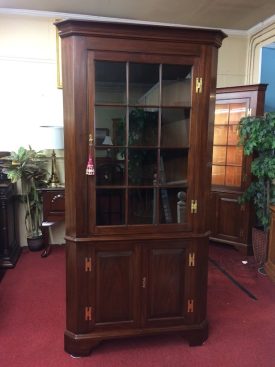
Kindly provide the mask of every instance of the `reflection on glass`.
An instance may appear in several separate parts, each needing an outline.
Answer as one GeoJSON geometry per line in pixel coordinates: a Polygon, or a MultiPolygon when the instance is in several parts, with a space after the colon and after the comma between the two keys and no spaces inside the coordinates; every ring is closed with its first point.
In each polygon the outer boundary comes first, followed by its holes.
{"type": "Polygon", "coordinates": [[[157,149],[129,149],[128,172],[128,185],[153,185],[155,177],[155,173],[157,172],[157,149]]]}
{"type": "Polygon", "coordinates": [[[241,118],[245,116],[247,108],[246,103],[233,103],[231,104],[230,105],[230,111],[229,124],[239,124],[241,118]]]}
{"type": "Polygon", "coordinates": [[[227,158],[226,163],[229,165],[236,165],[240,166],[242,165],[243,151],[241,147],[228,147],[227,150],[227,158]]]}
{"type": "Polygon", "coordinates": [[[137,189],[129,189],[128,194],[128,224],[153,224],[153,212],[154,200],[153,189],[146,189],[139,188],[137,189]]]}
{"type": "Polygon", "coordinates": [[[97,209],[96,214],[96,225],[120,225],[125,224],[125,191],[122,189],[96,189],[96,201],[97,205],[96,206],[97,209]]]}
{"type": "Polygon", "coordinates": [[[225,164],[226,160],[226,147],[214,146],[213,149],[213,163],[216,164],[225,164]]]}
{"type": "Polygon", "coordinates": [[[158,106],[159,104],[160,87],[159,86],[159,65],[155,64],[131,63],[129,65],[129,105],[147,105],[158,106]]]}
{"type": "Polygon", "coordinates": [[[219,145],[226,145],[227,143],[227,134],[228,130],[226,126],[214,126],[214,139],[213,143],[219,145]]]}
{"type": "Polygon", "coordinates": [[[186,222],[187,217],[187,213],[186,206],[187,196],[186,189],[177,187],[178,188],[161,188],[159,193],[160,207],[159,205],[160,211],[160,223],[182,223],[186,222]]]}
{"type": "Polygon", "coordinates": [[[230,125],[228,128],[228,145],[237,145],[239,140],[238,132],[238,128],[237,125],[230,125]]]}
{"type": "Polygon", "coordinates": [[[115,104],[126,104],[126,63],[119,62],[101,61],[95,61],[95,103],[100,104],[108,104],[106,103],[115,104]]]}
{"type": "Polygon", "coordinates": [[[191,75],[192,67],[184,65],[163,65],[162,70],[162,106],[191,106],[191,75]]]}
{"type": "Polygon", "coordinates": [[[129,116],[129,146],[156,146],[158,139],[158,110],[154,111],[147,109],[143,109],[134,109],[130,111],[129,116]]]}
{"type": "Polygon", "coordinates": [[[225,184],[229,186],[241,186],[241,167],[237,167],[227,166],[226,169],[225,184]]]}
{"type": "Polygon", "coordinates": [[[178,184],[187,184],[188,160],[188,151],[181,149],[161,149],[160,156],[160,184],[169,184],[173,185],[178,184]]]}
{"type": "Polygon", "coordinates": [[[161,147],[188,147],[189,141],[190,110],[174,108],[163,108],[161,116],[161,147]]]}
{"type": "Polygon", "coordinates": [[[97,156],[96,161],[96,183],[98,186],[103,185],[103,186],[108,185],[123,185],[125,180],[125,161],[116,161],[103,159],[97,156]]]}
{"type": "Polygon", "coordinates": [[[225,166],[219,166],[213,165],[212,168],[212,184],[215,185],[224,185],[225,183],[225,166]]]}
{"type": "Polygon", "coordinates": [[[229,116],[229,104],[218,104],[216,105],[215,114],[215,122],[214,120],[215,125],[226,125],[228,124],[229,116]]]}
{"type": "MultiPolygon", "coordinates": [[[[110,136],[111,140],[109,140],[110,144],[108,145],[125,145],[126,137],[126,123],[125,119],[126,115],[126,108],[122,107],[95,107],[95,122],[96,130],[95,128],[96,138],[96,145],[102,145],[106,136],[110,136]]],[[[104,141],[106,143],[109,141],[104,141]]]]}

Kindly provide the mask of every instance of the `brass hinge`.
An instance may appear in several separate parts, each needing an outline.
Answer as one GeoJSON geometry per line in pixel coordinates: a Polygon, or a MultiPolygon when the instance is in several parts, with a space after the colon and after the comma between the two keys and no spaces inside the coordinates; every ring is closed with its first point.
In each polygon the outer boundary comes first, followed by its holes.
{"type": "Polygon", "coordinates": [[[87,306],[86,308],[85,306],[85,320],[87,321],[91,321],[92,319],[92,308],[91,306],[87,306]]]}
{"type": "Polygon", "coordinates": [[[193,252],[194,253],[189,253],[189,266],[191,267],[195,267],[195,253],[193,252]]]}
{"type": "Polygon", "coordinates": [[[200,79],[198,76],[196,79],[196,93],[202,93],[202,85],[203,81],[201,76],[200,79]]]}
{"type": "Polygon", "coordinates": [[[92,261],[91,257],[86,257],[85,260],[85,267],[84,265],[85,269],[85,272],[89,272],[87,271],[91,272],[92,268],[92,261]]]}
{"type": "Polygon", "coordinates": [[[247,116],[251,116],[252,114],[252,110],[253,109],[249,108],[247,110],[247,116]]]}
{"type": "Polygon", "coordinates": [[[191,200],[191,212],[192,214],[196,214],[197,212],[197,200],[191,200]]]}
{"type": "Polygon", "coordinates": [[[187,304],[187,313],[193,313],[194,311],[194,300],[192,299],[188,299],[187,304]]]}

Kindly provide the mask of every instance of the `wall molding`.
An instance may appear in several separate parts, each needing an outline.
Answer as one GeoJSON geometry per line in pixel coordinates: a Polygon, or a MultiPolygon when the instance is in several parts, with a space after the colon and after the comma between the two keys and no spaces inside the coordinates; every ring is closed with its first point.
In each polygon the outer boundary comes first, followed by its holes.
{"type": "Polygon", "coordinates": [[[0,55],[0,61],[16,62],[25,63],[33,63],[52,64],[56,64],[56,60],[54,59],[50,59],[32,58],[26,58],[18,56],[10,56],[0,55]]]}
{"type": "Polygon", "coordinates": [[[275,42],[275,16],[271,17],[273,22],[265,26],[265,28],[258,29],[249,39],[248,48],[247,60],[248,60],[247,67],[247,71],[246,73],[247,77],[246,84],[255,84],[259,83],[260,79],[261,52],[262,47],[268,44],[275,42]]]}

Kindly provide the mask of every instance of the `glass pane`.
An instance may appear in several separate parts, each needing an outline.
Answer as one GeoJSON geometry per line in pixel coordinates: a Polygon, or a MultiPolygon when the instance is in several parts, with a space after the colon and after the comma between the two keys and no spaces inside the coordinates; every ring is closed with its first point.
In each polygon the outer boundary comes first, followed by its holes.
{"type": "Polygon", "coordinates": [[[159,115],[158,110],[154,111],[147,109],[132,109],[129,114],[129,146],[156,146],[158,141],[158,117],[159,115]]]}
{"type": "Polygon", "coordinates": [[[187,184],[188,160],[188,151],[180,149],[173,149],[167,150],[162,149],[160,155],[160,184],[169,184],[173,185],[178,184],[187,184]]]}
{"type": "Polygon", "coordinates": [[[228,124],[229,116],[229,104],[217,104],[215,108],[215,122],[214,120],[215,125],[226,125],[228,124]]]}
{"type": "Polygon", "coordinates": [[[188,147],[189,143],[189,137],[190,115],[190,110],[185,109],[167,108],[163,108],[161,118],[161,147],[188,147]]]}
{"type": "Polygon", "coordinates": [[[212,168],[212,184],[215,185],[224,185],[225,181],[225,166],[219,166],[213,165],[212,168]]]}
{"type": "Polygon", "coordinates": [[[228,145],[237,145],[239,140],[238,131],[238,126],[236,125],[230,125],[228,128],[228,145]]]}
{"type": "Polygon", "coordinates": [[[241,147],[228,147],[227,150],[227,158],[226,163],[229,165],[236,165],[241,166],[242,164],[243,151],[241,147]]]}
{"type": "Polygon", "coordinates": [[[109,103],[114,104],[126,104],[126,63],[117,62],[101,61],[95,61],[95,103],[105,104],[109,103]]]}
{"type": "Polygon", "coordinates": [[[129,149],[128,172],[128,181],[129,185],[153,185],[154,183],[155,175],[157,171],[157,150],[153,149],[129,149]]]}
{"type": "Polygon", "coordinates": [[[129,63],[129,105],[150,105],[159,106],[159,97],[160,93],[159,89],[159,65],[155,64],[129,63]]]}
{"type": "Polygon", "coordinates": [[[226,147],[213,146],[213,164],[225,164],[226,162],[226,147]]]}
{"type": "Polygon", "coordinates": [[[192,67],[184,65],[163,65],[162,72],[162,106],[191,106],[191,75],[192,67]]]}
{"type": "Polygon", "coordinates": [[[176,187],[178,188],[161,188],[159,193],[160,207],[160,223],[182,223],[186,222],[187,214],[186,206],[186,202],[187,198],[186,189],[176,187]]]}
{"type": "MultiPolygon", "coordinates": [[[[96,184],[99,185],[123,185],[125,181],[125,161],[121,160],[122,161],[115,161],[111,159],[107,159],[99,157],[96,157],[96,184]]],[[[97,150],[97,154],[99,152],[104,152],[102,151],[97,150]]]]}
{"type": "Polygon", "coordinates": [[[97,146],[102,145],[125,145],[126,137],[126,123],[125,119],[126,113],[126,108],[97,107],[95,109],[96,143],[97,146]]]}
{"type": "Polygon", "coordinates": [[[246,103],[233,103],[235,104],[230,104],[230,111],[229,124],[239,124],[241,118],[245,116],[246,114],[247,106],[246,108],[246,103]]]}
{"type": "Polygon", "coordinates": [[[237,187],[241,186],[241,167],[233,167],[227,166],[226,169],[226,175],[225,184],[229,186],[237,186],[237,187]]]}
{"type": "Polygon", "coordinates": [[[125,223],[125,191],[122,189],[96,189],[96,204],[97,202],[96,223],[98,225],[120,225],[125,223]]]}
{"type": "Polygon", "coordinates": [[[227,130],[228,130],[227,126],[215,126],[214,129],[214,139],[213,143],[216,145],[226,145],[227,143],[227,130]]]}
{"type": "Polygon", "coordinates": [[[128,194],[128,224],[153,224],[153,212],[154,212],[153,208],[155,207],[154,202],[154,189],[145,189],[140,188],[136,189],[129,189],[128,194]]]}

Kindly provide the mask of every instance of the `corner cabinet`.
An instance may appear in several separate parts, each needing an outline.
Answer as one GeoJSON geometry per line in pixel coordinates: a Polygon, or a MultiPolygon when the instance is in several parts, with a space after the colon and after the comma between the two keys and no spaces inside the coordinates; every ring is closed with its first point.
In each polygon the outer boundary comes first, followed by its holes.
{"type": "Polygon", "coordinates": [[[206,303],[207,283],[207,262],[209,230],[207,220],[210,191],[212,142],[218,49],[225,35],[221,31],[97,22],[87,22],[66,20],[56,24],[61,38],[64,106],[65,160],[66,183],[65,194],[67,273],[67,322],[65,334],[65,350],[72,355],[87,355],[95,345],[106,339],[170,332],[178,332],[187,337],[191,345],[201,344],[207,337],[206,303]]]}
{"type": "Polygon", "coordinates": [[[214,130],[212,173],[211,202],[211,240],[228,244],[233,246],[245,255],[252,254],[251,235],[251,228],[253,217],[249,204],[239,204],[238,199],[249,185],[251,181],[251,173],[250,169],[251,161],[251,157],[244,156],[242,148],[238,146],[238,126],[241,118],[248,115],[257,116],[263,115],[266,84],[258,84],[234,87],[218,88],[216,94],[216,100],[214,130]]]}

